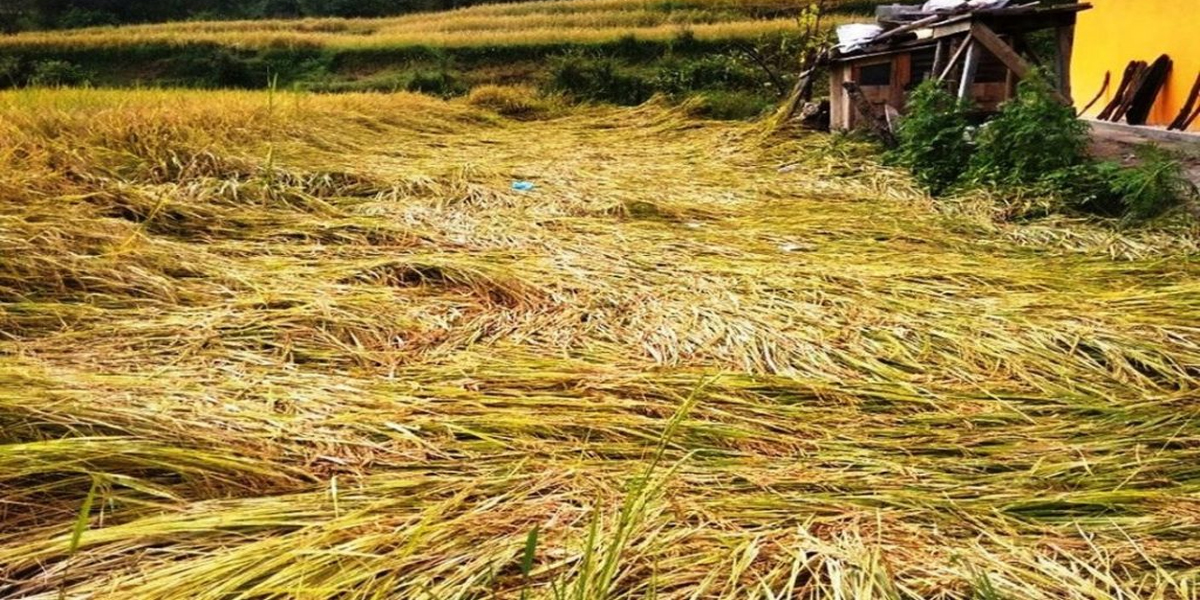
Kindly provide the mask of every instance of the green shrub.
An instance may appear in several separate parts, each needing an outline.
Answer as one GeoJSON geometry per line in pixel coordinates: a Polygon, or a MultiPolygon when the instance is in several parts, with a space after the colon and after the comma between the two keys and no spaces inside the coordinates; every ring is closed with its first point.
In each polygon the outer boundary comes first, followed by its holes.
{"type": "Polygon", "coordinates": [[[250,66],[248,58],[234,50],[210,46],[183,47],[163,63],[170,78],[178,80],[176,84],[209,88],[260,88],[265,86],[268,76],[264,69],[260,72],[250,66]]]}
{"type": "Polygon", "coordinates": [[[1183,163],[1173,154],[1154,145],[1144,145],[1137,149],[1138,165],[1121,170],[1113,180],[1112,188],[1115,195],[1119,196],[1124,207],[1127,220],[1142,220],[1156,217],[1190,199],[1195,199],[1197,192],[1196,186],[1185,176],[1183,163]]]}
{"type": "Polygon", "coordinates": [[[577,53],[572,53],[556,58],[552,64],[549,87],[551,91],[564,93],[579,99],[614,103],[624,105],[638,105],[649,99],[653,93],[653,87],[645,78],[608,57],[592,57],[577,53]]]}
{"type": "Polygon", "coordinates": [[[685,25],[674,35],[669,43],[669,50],[674,53],[691,54],[703,49],[704,45],[696,36],[694,30],[685,25]]]}
{"type": "Polygon", "coordinates": [[[466,93],[468,88],[461,81],[456,74],[448,70],[439,68],[440,69],[422,70],[411,73],[405,85],[405,89],[409,91],[445,97],[458,96],[466,93]]]}
{"type": "Polygon", "coordinates": [[[47,60],[34,63],[28,84],[32,86],[49,87],[83,85],[88,84],[88,77],[82,68],[70,62],[61,60],[47,60]]]}
{"type": "Polygon", "coordinates": [[[760,116],[774,105],[774,101],[761,95],[748,92],[709,91],[698,95],[690,99],[684,106],[689,115],[696,117],[723,120],[746,120],[755,118],[760,116]]]}
{"type": "Polygon", "coordinates": [[[0,89],[19,87],[23,83],[25,76],[22,66],[22,61],[16,56],[5,55],[0,57],[0,89]]]}
{"type": "Polygon", "coordinates": [[[768,84],[761,70],[752,68],[732,56],[724,54],[714,54],[697,59],[670,63],[660,68],[653,81],[656,90],[673,95],[677,95],[706,90],[748,90],[761,89],[768,84]]]}
{"type": "Polygon", "coordinates": [[[981,129],[976,139],[976,148],[970,162],[967,177],[973,183],[994,186],[1022,186],[1037,185],[1052,174],[1081,165],[1088,160],[1089,133],[1087,124],[1076,118],[1074,108],[1058,102],[1044,76],[1036,74],[1021,83],[1017,97],[1003,105],[999,114],[981,129]]]}
{"type": "Polygon", "coordinates": [[[1056,198],[1068,208],[1108,217],[1119,217],[1126,211],[1122,196],[1115,188],[1115,183],[1125,169],[1121,164],[1110,161],[1089,161],[1084,163],[1047,174],[1034,191],[1044,196],[1056,198]]]}
{"type": "Polygon", "coordinates": [[[953,188],[988,187],[1003,201],[1012,203],[1011,216],[1030,217],[1065,208],[1111,217],[1122,217],[1128,222],[1153,218],[1197,195],[1196,187],[1185,177],[1183,164],[1172,154],[1154,146],[1139,147],[1137,165],[1128,168],[1114,162],[1096,161],[1088,155],[1089,133],[1087,124],[1077,119],[1072,108],[1060,104],[1043,76],[1037,75],[1022,84],[1018,97],[1002,106],[1000,113],[980,129],[972,144],[966,106],[934,82],[923,83],[910,97],[908,111],[897,130],[898,147],[887,154],[887,161],[911,169],[917,180],[937,196],[953,188]]]}
{"type": "Polygon", "coordinates": [[[1128,222],[1136,222],[1154,218],[1197,196],[1196,186],[1185,176],[1183,163],[1172,153],[1153,145],[1143,145],[1136,148],[1137,163],[1128,167],[1111,161],[1091,161],[1052,173],[1044,179],[1040,188],[1043,193],[1060,197],[1068,207],[1108,217],[1122,217],[1128,222]]]}
{"type": "Polygon", "coordinates": [[[968,138],[967,106],[934,81],[925,81],[910,96],[907,114],[897,129],[898,146],[885,157],[889,162],[911,169],[917,180],[934,194],[940,194],[956,184],[968,167],[972,150],[968,138]]]}
{"type": "Polygon", "coordinates": [[[102,26],[111,26],[120,24],[119,18],[111,12],[103,10],[97,10],[78,7],[74,7],[66,11],[58,20],[57,27],[64,29],[71,29],[102,26]]]}
{"type": "Polygon", "coordinates": [[[551,112],[551,103],[539,96],[537,90],[530,87],[516,86],[484,85],[472,89],[468,95],[467,102],[472,105],[492,110],[502,115],[516,119],[535,119],[543,117],[551,112]]]}
{"type": "Polygon", "coordinates": [[[404,72],[384,72],[360,79],[346,80],[340,80],[327,76],[301,82],[298,85],[299,89],[307,91],[325,93],[350,93],[373,92],[392,93],[402,90],[406,90],[411,79],[410,75],[404,72]]]}

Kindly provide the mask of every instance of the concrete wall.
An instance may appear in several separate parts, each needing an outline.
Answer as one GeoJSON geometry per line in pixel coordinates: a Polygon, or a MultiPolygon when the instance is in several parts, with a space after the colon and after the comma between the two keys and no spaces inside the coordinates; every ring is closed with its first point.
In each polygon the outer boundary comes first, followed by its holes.
{"type": "MultiPolygon", "coordinates": [[[[1076,104],[1081,108],[1093,98],[1102,86],[1105,71],[1111,72],[1111,83],[1105,95],[1086,116],[1094,117],[1114,95],[1128,62],[1135,59],[1152,62],[1161,54],[1169,54],[1174,61],[1173,73],[1150,115],[1148,125],[1167,125],[1177,116],[1200,71],[1200,0],[1088,0],[1096,7],[1079,15],[1072,64],[1073,93],[1076,104]]],[[[1190,130],[1200,132],[1200,118],[1190,130]]]]}

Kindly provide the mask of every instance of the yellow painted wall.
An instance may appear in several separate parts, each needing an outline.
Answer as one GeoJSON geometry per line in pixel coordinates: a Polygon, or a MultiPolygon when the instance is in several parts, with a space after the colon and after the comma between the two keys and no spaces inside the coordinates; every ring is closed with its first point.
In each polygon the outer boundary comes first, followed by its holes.
{"type": "MultiPolygon", "coordinates": [[[[1111,72],[1111,83],[1105,95],[1087,115],[1094,117],[1115,94],[1129,60],[1153,62],[1161,53],[1170,55],[1175,64],[1168,82],[1150,115],[1148,125],[1167,125],[1179,114],[1200,70],[1200,0],[1089,0],[1095,8],[1079,14],[1072,68],[1072,88],[1077,106],[1081,108],[1093,99],[1102,86],[1105,71],[1111,72]]],[[[1190,129],[1200,132],[1200,118],[1190,129]]]]}

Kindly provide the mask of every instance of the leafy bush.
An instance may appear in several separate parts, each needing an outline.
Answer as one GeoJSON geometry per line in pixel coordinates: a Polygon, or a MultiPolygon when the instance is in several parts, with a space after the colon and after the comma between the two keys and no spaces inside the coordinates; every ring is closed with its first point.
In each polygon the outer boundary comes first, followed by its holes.
{"type": "Polygon", "coordinates": [[[1087,124],[1076,118],[1074,109],[1059,102],[1053,94],[1050,86],[1042,75],[1036,74],[1021,83],[1017,97],[1003,105],[999,114],[981,129],[976,140],[976,149],[970,161],[967,177],[973,182],[986,185],[1036,185],[1051,174],[1080,165],[1088,160],[1089,133],[1087,124]]]}
{"type": "Polygon", "coordinates": [[[1116,189],[1115,183],[1125,169],[1121,164],[1110,161],[1090,161],[1073,167],[1063,169],[1047,175],[1034,191],[1044,196],[1057,198],[1069,208],[1108,217],[1120,217],[1125,211],[1125,204],[1121,195],[1116,189]]]}
{"type": "Polygon", "coordinates": [[[889,162],[911,169],[917,180],[934,194],[940,194],[956,184],[967,169],[972,150],[968,138],[967,105],[951,94],[935,81],[926,81],[915,90],[909,99],[908,114],[901,122],[897,131],[898,147],[886,156],[889,162]]]}
{"type": "Polygon", "coordinates": [[[746,92],[709,91],[698,95],[689,100],[684,106],[689,115],[696,117],[723,120],[746,120],[758,117],[774,105],[773,101],[760,95],[746,92]]]}
{"type": "Polygon", "coordinates": [[[1185,176],[1182,162],[1173,154],[1153,145],[1143,145],[1137,149],[1138,165],[1121,170],[1113,180],[1112,191],[1120,197],[1125,209],[1126,218],[1130,220],[1141,220],[1156,217],[1189,199],[1195,199],[1197,192],[1195,185],[1185,176]]]}
{"type": "Polygon", "coordinates": [[[910,97],[908,111],[897,130],[898,147],[887,154],[888,161],[911,169],[916,179],[936,196],[956,187],[985,187],[1000,193],[996,196],[1018,208],[1010,213],[1027,217],[1063,207],[1133,221],[1152,218],[1197,195],[1196,187],[1185,177],[1182,163],[1173,154],[1153,146],[1140,147],[1136,166],[1126,167],[1116,163],[1093,160],[1088,153],[1089,133],[1087,124],[1075,118],[1073,109],[1059,103],[1045,79],[1038,74],[1022,84],[1018,97],[1003,106],[998,116],[985,124],[971,141],[966,106],[935,82],[925,82],[910,97]]]}
{"type": "Polygon", "coordinates": [[[411,73],[404,88],[409,91],[445,97],[457,96],[466,93],[467,88],[454,73],[448,70],[447,69],[422,70],[411,73]]]}
{"type": "Polygon", "coordinates": [[[653,87],[642,76],[623,66],[613,59],[605,57],[592,57],[577,53],[572,53],[556,58],[551,67],[551,74],[549,86],[551,91],[560,92],[585,100],[608,102],[624,105],[638,105],[649,99],[653,92],[653,87]]]}
{"type": "Polygon", "coordinates": [[[328,76],[320,77],[298,83],[298,88],[306,91],[328,93],[351,93],[374,92],[392,93],[402,90],[406,90],[411,78],[409,74],[401,72],[386,72],[359,79],[347,80],[338,80],[328,76]]]}
{"type": "Polygon", "coordinates": [[[22,62],[17,56],[0,56],[0,89],[20,86],[25,78],[22,66],[22,62]]]}
{"type": "Polygon", "coordinates": [[[58,28],[69,29],[102,26],[118,25],[120,21],[116,15],[108,11],[91,9],[79,7],[72,7],[59,18],[57,24],[58,28]]]}
{"type": "Polygon", "coordinates": [[[1147,144],[1136,148],[1137,163],[1128,167],[1111,161],[1091,161],[1053,173],[1043,180],[1041,187],[1043,193],[1057,195],[1071,208],[1111,217],[1123,216],[1127,222],[1142,221],[1156,217],[1197,196],[1196,186],[1185,176],[1183,163],[1172,153],[1154,145],[1147,144]]]}
{"type": "Polygon", "coordinates": [[[88,83],[88,77],[82,68],[68,61],[56,60],[47,60],[34,63],[32,73],[29,78],[28,84],[32,86],[50,87],[79,85],[88,83]]]}
{"type": "Polygon", "coordinates": [[[183,84],[209,88],[252,88],[264,86],[269,76],[265,71],[257,72],[249,66],[248,59],[232,49],[197,46],[182,48],[172,57],[164,62],[169,78],[176,78],[183,84]]]}
{"type": "Polygon", "coordinates": [[[676,95],[705,90],[743,90],[760,89],[768,83],[761,71],[749,67],[742,62],[731,56],[723,54],[714,54],[694,60],[671,63],[662,67],[654,78],[653,85],[659,91],[669,94],[676,95]]]}

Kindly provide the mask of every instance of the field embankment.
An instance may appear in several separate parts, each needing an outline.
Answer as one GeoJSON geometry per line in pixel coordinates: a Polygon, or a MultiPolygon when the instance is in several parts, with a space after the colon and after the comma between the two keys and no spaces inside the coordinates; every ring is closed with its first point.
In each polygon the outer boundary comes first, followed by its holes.
{"type": "MultiPolygon", "coordinates": [[[[760,109],[776,97],[794,75],[801,34],[798,7],[773,0],[752,4],[714,0],[647,2],[640,0],[543,0],[374,19],[320,19],[189,22],[37,32],[0,37],[0,87],[89,83],[106,87],[146,86],[261,89],[272,85],[316,91],[416,91],[445,96],[461,95],[480,85],[517,83],[577,93],[585,99],[637,104],[656,94],[714,92],[752,97],[760,109]],[[586,71],[585,81],[575,78],[576,88],[564,89],[562,72],[586,71]]],[[[824,19],[825,27],[850,19],[848,11],[862,9],[857,3],[835,2],[824,19]]]]}
{"type": "Polygon", "coordinates": [[[478,108],[417,95],[311,95],[232,92],[21,91],[0,98],[0,598],[484,598],[553,597],[554,585],[571,598],[1195,598],[1200,553],[1200,420],[1200,289],[1194,237],[1122,234],[1075,221],[1007,224],[934,210],[908,180],[861,157],[852,144],[818,136],[766,139],[757,125],[702,122],[654,103],[635,109],[591,108],[540,121],[514,122],[478,108]],[[515,179],[537,184],[531,193],[511,190],[515,179]]]}

